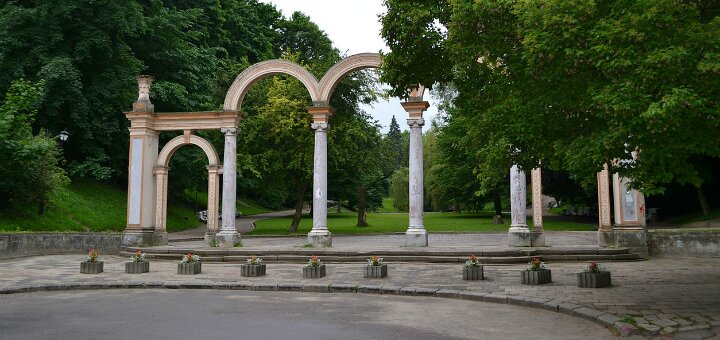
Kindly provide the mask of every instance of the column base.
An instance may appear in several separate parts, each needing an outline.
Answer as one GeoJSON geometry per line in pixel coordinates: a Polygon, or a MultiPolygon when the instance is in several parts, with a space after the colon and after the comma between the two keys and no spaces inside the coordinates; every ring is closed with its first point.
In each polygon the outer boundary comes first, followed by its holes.
{"type": "Polygon", "coordinates": [[[307,238],[307,243],[312,245],[316,247],[332,247],[332,237],[330,232],[326,230],[321,231],[309,231],[307,238]]]}
{"type": "Polygon", "coordinates": [[[598,245],[604,247],[628,247],[632,253],[637,253],[644,257],[647,257],[649,253],[647,242],[647,234],[646,230],[634,228],[632,229],[617,229],[606,231],[597,231],[598,245]]]}
{"type": "Polygon", "coordinates": [[[122,246],[144,247],[168,245],[168,232],[159,232],[144,230],[133,230],[131,231],[126,231],[122,233],[122,246]]]}
{"type": "Polygon", "coordinates": [[[514,247],[542,247],[546,246],[544,232],[523,231],[513,231],[511,227],[511,231],[508,232],[508,242],[509,246],[514,247]]]}
{"type": "Polygon", "coordinates": [[[427,232],[424,228],[422,229],[410,229],[406,232],[405,237],[405,247],[428,247],[428,236],[427,232]]]}
{"type": "Polygon", "coordinates": [[[227,232],[223,233],[222,231],[215,234],[211,233],[206,233],[204,239],[205,245],[210,247],[227,248],[232,248],[240,244],[241,240],[241,235],[236,232],[227,232]]]}

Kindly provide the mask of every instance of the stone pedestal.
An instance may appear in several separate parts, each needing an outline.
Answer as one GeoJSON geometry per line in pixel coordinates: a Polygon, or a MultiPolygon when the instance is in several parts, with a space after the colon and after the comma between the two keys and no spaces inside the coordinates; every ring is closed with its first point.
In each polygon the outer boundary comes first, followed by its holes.
{"type": "Polygon", "coordinates": [[[598,238],[598,245],[605,247],[628,247],[631,253],[637,253],[644,257],[648,257],[647,232],[643,229],[624,229],[621,227],[616,227],[616,229],[605,231],[601,230],[597,232],[598,238]]]}
{"type": "Polygon", "coordinates": [[[428,235],[425,229],[410,229],[406,232],[405,239],[405,247],[426,247],[428,244],[428,235]]]}
{"type": "Polygon", "coordinates": [[[535,232],[520,228],[510,228],[508,235],[508,240],[509,246],[516,247],[542,247],[546,246],[545,241],[545,235],[541,232],[535,232]]]}
{"type": "Polygon", "coordinates": [[[126,231],[122,233],[122,246],[133,247],[131,246],[138,247],[157,246],[168,245],[168,236],[167,232],[141,231],[126,231]]]}
{"type": "Polygon", "coordinates": [[[307,239],[307,243],[312,245],[316,247],[332,247],[332,237],[330,232],[326,230],[320,230],[318,231],[312,231],[308,233],[307,239]]]}
{"type": "Polygon", "coordinates": [[[209,233],[205,235],[205,244],[208,246],[223,248],[232,248],[241,242],[241,235],[236,232],[229,232],[221,231],[214,235],[209,233]]]}

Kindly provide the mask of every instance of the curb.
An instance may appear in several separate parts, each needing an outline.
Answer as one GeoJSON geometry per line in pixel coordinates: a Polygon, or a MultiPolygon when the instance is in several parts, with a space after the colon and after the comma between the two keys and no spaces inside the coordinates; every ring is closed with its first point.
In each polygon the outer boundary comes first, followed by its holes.
{"type": "Polygon", "coordinates": [[[346,284],[305,284],[288,282],[280,283],[222,282],[156,281],[128,281],[121,282],[79,283],[42,285],[29,285],[10,288],[0,288],[0,295],[52,291],[127,289],[205,289],[228,290],[269,291],[287,291],[321,293],[345,293],[433,297],[477,301],[492,303],[513,305],[548,310],[588,320],[605,327],[622,336],[636,334],[640,331],[635,326],[622,322],[620,317],[597,310],[555,300],[543,299],[520,296],[514,296],[459,290],[375,285],[363,284],[358,285],[346,284]]]}

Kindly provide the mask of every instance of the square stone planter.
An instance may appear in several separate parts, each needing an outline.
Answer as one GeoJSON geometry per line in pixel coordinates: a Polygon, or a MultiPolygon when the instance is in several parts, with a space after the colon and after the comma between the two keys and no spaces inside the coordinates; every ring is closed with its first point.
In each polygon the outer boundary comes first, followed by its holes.
{"type": "Polygon", "coordinates": [[[326,276],[326,268],[324,264],[320,264],[322,265],[316,267],[308,266],[303,267],[303,278],[321,278],[326,276]]]}
{"type": "Polygon", "coordinates": [[[611,275],[609,271],[601,271],[597,273],[585,272],[577,273],[577,281],[578,287],[587,288],[599,288],[611,286],[611,275]]]}
{"type": "Polygon", "coordinates": [[[201,273],[201,263],[199,260],[198,262],[190,263],[178,263],[178,268],[177,273],[183,275],[192,275],[201,273]]]}
{"type": "Polygon", "coordinates": [[[266,275],[266,266],[265,264],[253,265],[245,264],[241,266],[241,276],[248,277],[255,277],[262,276],[266,275]]]}
{"type": "Polygon", "coordinates": [[[103,272],[104,262],[90,262],[84,261],[86,262],[81,262],[81,267],[80,272],[86,274],[96,274],[101,273],[103,272]]]}
{"type": "Polygon", "coordinates": [[[552,282],[551,275],[551,270],[547,269],[541,269],[536,271],[528,270],[523,270],[521,273],[521,284],[537,285],[544,284],[552,282]]]}
{"type": "Polygon", "coordinates": [[[125,273],[136,274],[141,273],[145,273],[149,272],[149,262],[147,261],[144,261],[140,262],[126,262],[125,265],[125,273]]]}
{"type": "Polygon", "coordinates": [[[465,266],[463,269],[463,280],[484,280],[484,275],[483,266],[465,266]]]}
{"type": "Polygon", "coordinates": [[[376,266],[371,266],[369,265],[365,267],[364,276],[364,278],[382,278],[387,276],[388,269],[387,264],[382,264],[384,265],[376,266]]]}

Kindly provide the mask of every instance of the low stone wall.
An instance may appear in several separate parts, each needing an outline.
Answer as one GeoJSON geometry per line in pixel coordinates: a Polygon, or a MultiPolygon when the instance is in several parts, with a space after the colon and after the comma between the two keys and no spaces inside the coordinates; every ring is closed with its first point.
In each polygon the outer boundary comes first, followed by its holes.
{"type": "Polygon", "coordinates": [[[0,236],[0,259],[29,256],[59,254],[69,254],[73,253],[82,254],[86,253],[91,248],[97,249],[101,254],[119,254],[121,246],[121,233],[2,233],[0,236]]]}
{"type": "Polygon", "coordinates": [[[648,231],[648,247],[651,255],[705,255],[716,256],[720,255],[720,229],[711,229],[703,230],[693,229],[689,230],[675,229],[668,230],[656,229],[648,231]]]}

